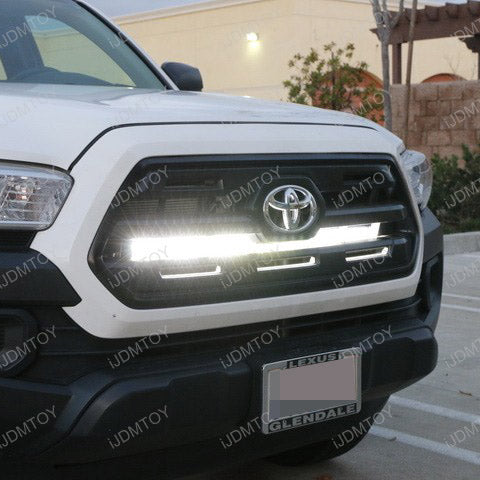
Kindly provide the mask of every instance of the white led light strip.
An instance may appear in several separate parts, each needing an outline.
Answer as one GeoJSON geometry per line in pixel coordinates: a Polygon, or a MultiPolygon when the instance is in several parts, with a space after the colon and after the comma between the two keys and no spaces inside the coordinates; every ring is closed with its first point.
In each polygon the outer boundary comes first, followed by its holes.
{"type": "Polygon", "coordinates": [[[216,266],[215,271],[203,272],[192,272],[188,273],[168,274],[164,274],[160,273],[161,278],[166,279],[185,279],[192,278],[207,277],[218,276],[222,274],[222,270],[220,266],[216,266]]]}
{"type": "Polygon", "coordinates": [[[257,270],[259,272],[264,272],[280,270],[303,268],[314,266],[317,264],[316,257],[310,257],[307,261],[282,265],[276,265],[264,267],[258,267],[257,270]]]}
{"type": "Polygon", "coordinates": [[[275,242],[262,242],[256,234],[226,234],[195,236],[151,237],[132,238],[130,242],[130,257],[132,261],[139,262],[164,261],[184,261],[188,260],[230,258],[252,255],[291,252],[357,243],[367,241],[377,240],[379,235],[380,223],[333,227],[319,229],[316,235],[310,239],[275,242]]]}
{"type": "Polygon", "coordinates": [[[373,260],[386,257],[390,255],[390,250],[388,247],[378,248],[376,252],[367,253],[363,254],[360,252],[354,255],[348,255],[347,253],[346,260],[348,262],[356,262],[360,261],[373,260]]]}

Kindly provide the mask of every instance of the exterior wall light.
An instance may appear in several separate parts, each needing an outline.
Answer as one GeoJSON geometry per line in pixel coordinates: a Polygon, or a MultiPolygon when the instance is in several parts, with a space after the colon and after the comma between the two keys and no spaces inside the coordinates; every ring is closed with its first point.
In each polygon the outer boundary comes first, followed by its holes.
{"type": "Polygon", "coordinates": [[[260,41],[259,40],[259,35],[255,32],[248,32],[246,36],[248,42],[252,43],[260,41]]]}

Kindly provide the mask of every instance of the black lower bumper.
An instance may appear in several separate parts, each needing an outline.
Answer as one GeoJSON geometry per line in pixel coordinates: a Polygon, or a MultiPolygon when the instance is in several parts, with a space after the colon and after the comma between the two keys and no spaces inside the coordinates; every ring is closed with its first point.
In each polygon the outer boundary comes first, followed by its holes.
{"type": "Polygon", "coordinates": [[[416,296],[406,300],[349,311],[293,319],[241,328],[221,329],[194,335],[175,335],[143,350],[138,346],[139,340],[122,341],[97,339],[80,330],[59,310],[48,306],[25,308],[26,313],[37,321],[39,330],[49,323],[54,324],[61,335],[37,350],[31,364],[13,378],[0,378],[0,460],[58,465],[95,463],[96,468],[117,468],[117,473],[140,463],[169,476],[266,456],[327,439],[372,415],[381,408],[388,396],[429,374],[437,363],[437,345],[433,335],[439,315],[442,283],[442,239],[440,226],[431,213],[426,211],[424,219],[426,245],[422,277],[416,296]],[[265,436],[257,426],[261,420],[262,365],[276,361],[359,346],[362,350],[362,410],[359,414],[265,436]],[[256,350],[248,343],[270,329],[278,331],[280,337],[256,350]],[[249,346],[237,362],[223,361],[238,345],[249,346]],[[129,361],[122,364],[119,351],[125,351],[129,361]],[[373,340],[377,332],[384,332],[381,342],[373,340]]]}

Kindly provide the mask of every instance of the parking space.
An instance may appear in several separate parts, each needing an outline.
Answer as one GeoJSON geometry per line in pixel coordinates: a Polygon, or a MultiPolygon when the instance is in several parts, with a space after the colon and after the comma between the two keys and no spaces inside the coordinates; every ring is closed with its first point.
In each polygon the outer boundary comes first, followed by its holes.
{"type": "Polygon", "coordinates": [[[284,468],[260,461],[232,470],[214,474],[189,477],[189,480],[227,480],[269,479],[324,480],[370,480],[387,478],[391,480],[433,479],[475,480],[480,478],[480,254],[446,256],[445,275],[445,288],[442,311],[437,332],[439,347],[439,363],[435,371],[425,379],[393,396],[386,408],[390,414],[384,416],[384,422],[373,426],[372,431],[362,443],[349,453],[332,461],[306,467],[284,468]]]}

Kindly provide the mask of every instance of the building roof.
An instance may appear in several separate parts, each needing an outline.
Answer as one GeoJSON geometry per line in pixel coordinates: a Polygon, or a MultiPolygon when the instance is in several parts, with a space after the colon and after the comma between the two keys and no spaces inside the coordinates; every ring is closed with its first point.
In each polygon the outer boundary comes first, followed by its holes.
{"type": "MultiPolygon", "coordinates": [[[[117,0],[113,2],[110,0],[89,0],[93,5],[105,11],[105,13],[123,21],[148,19],[150,18],[170,16],[204,10],[220,8],[237,4],[253,3],[262,0],[137,0],[133,2],[130,0],[117,0]]],[[[419,0],[421,4],[432,5],[442,5],[446,3],[446,0],[419,0]]],[[[337,0],[338,2],[359,3],[369,4],[369,0],[337,0]]],[[[463,3],[467,0],[448,0],[449,3],[463,3]]],[[[392,6],[398,4],[398,0],[389,0],[392,6]]],[[[411,0],[406,0],[407,5],[411,0]]]]}

